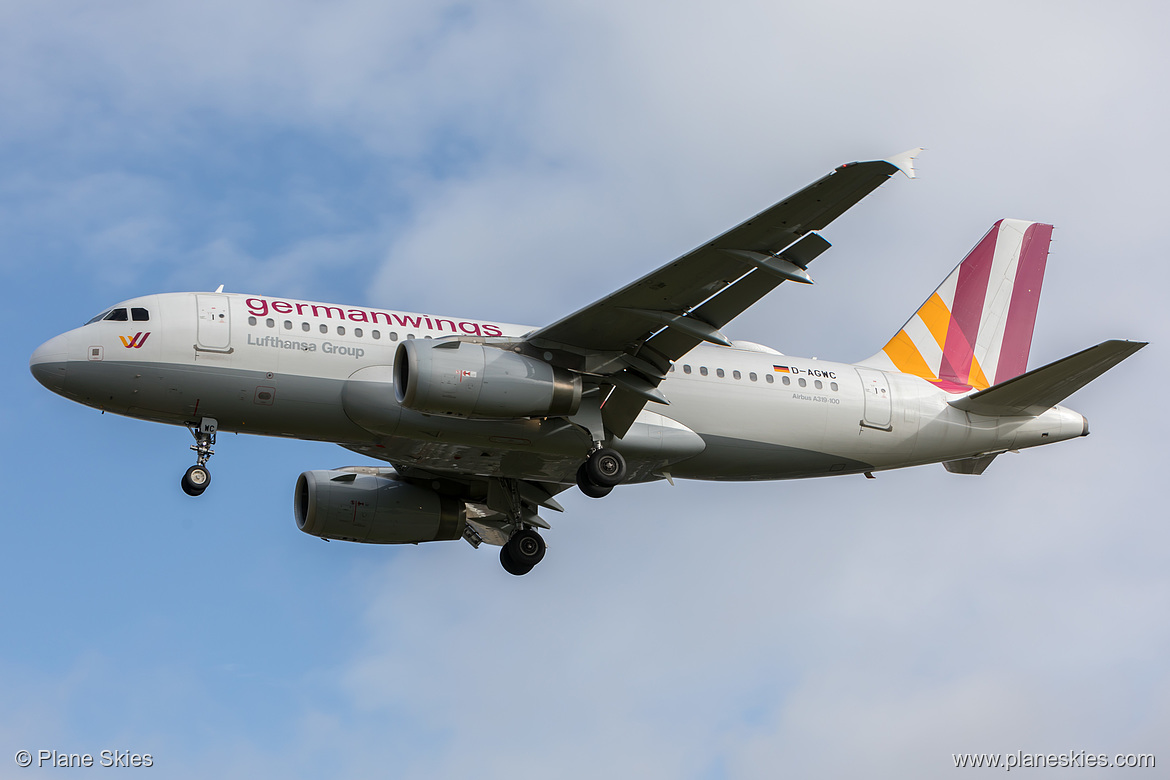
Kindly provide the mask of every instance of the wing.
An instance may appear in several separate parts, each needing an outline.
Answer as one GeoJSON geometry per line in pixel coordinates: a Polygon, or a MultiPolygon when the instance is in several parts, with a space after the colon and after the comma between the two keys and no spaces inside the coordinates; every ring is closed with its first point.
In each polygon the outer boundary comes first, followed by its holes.
{"type": "Polygon", "coordinates": [[[913,177],[912,159],[922,150],[917,148],[887,160],[849,163],[700,247],[602,299],[526,337],[525,341],[537,350],[551,353],[553,362],[591,376],[608,391],[601,409],[606,430],[617,436],[624,434],[647,401],[667,403],[657,388],[673,362],[702,342],[730,345],[719,329],[784,281],[812,283],[806,271],[808,264],[831,245],[817,233],[900,170],[913,177]]]}

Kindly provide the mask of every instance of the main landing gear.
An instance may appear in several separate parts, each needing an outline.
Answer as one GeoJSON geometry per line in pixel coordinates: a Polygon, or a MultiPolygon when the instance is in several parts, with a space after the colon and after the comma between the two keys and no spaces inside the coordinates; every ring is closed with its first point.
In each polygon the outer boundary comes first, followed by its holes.
{"type": "Polygon", "coordinates": [[[542,560],[545,554],[546,546],[542,537],[534,529],[526,528],[517,532],[501,547],[500,560],[503,567],[508,573],[518,576],[526,574],[542,560]]]}
{"type": "Polygon", "coordinates": [[[202,418],[198,425],[187,425],[197,443],[189,448],[197,453],[197,463],[189,468],[182,477],[181,486],[184,492],[193,497],[201,495],[210,484],[211,476],[205,464],[214,453],[211,448],[215,443],[217,427],[217,421],[212,418],[202,418]]]}
{"type": "Polygon", "coordinates": [[[626,464],[621,454],[611,448],[600,448],[593,451],[577,471],[576,480],[581,491],[587,496],[593,498],[602,498],[609,494],[613,488],[624,480],[627,474],[626,464]]]}

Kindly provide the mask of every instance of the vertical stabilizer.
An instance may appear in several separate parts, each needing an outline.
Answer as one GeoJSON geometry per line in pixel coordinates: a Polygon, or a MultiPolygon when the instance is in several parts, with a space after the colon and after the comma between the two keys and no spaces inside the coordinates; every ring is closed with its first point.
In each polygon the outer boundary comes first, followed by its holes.
{"type": "Polygon", "coordinates": [[[1008,219],[998,221],[894,337],[876,354],[861,364],[919,376],[947,390],[957,392],[988,387],[1025,373],[1052,231],[1052,225],[1008,219]]]}

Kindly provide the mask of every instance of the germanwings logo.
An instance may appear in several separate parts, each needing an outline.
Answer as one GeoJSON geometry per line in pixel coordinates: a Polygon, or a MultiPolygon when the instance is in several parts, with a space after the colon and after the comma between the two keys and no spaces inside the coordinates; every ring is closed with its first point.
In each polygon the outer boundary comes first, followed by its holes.
{"type": "Polygon", "coordinates": [[[139,332],[129,339],[124,336],[119,336],[119,337],[124,347],[129,348],[141,348],[145,343],[151,332],[139,332]]]}

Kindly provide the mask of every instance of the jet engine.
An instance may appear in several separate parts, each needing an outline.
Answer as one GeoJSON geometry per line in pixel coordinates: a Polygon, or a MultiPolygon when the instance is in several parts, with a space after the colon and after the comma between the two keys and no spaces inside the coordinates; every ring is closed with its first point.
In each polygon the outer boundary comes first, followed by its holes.
{"type": "Polygon", "coordinates": [[[394,368],[394,383],[397,400],[403,407],[423,413],[465,418],[507,419],[573,415],[579,409],[582,393],[581,377],[531,357],[475,343],[455,341],[422,341],[407,340],[397,347],[394,368]]]}
{"type": "Polygon", "coordinates": [[[357,473],[353,471],[321,470],[301,473],[295,489],[294,512],[298,527],[307,534],[328,539],[379,544],[418,543],[462,538],[466,525],[466,508],[463,501],[378,473],[357,473]]]}

